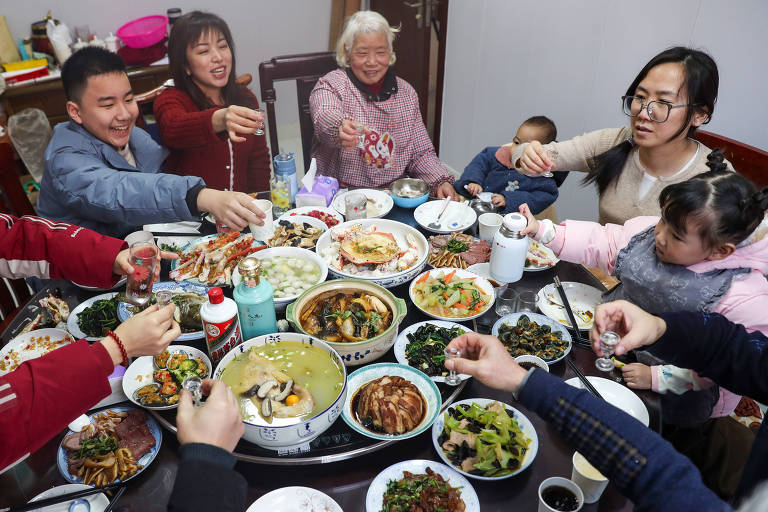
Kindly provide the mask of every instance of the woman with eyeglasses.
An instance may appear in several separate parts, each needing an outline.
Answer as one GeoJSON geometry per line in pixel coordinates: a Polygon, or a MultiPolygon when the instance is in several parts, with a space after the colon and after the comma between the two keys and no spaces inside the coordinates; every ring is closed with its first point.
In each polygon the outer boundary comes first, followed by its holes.
{"type": "MultiPolygon", "coordinates": [[[[694,176],[709,171],[708,157],[718,163],[725,161],[720,152],[710,154],[711,150],[691,138],[697,128],[711,119],[717,97],[719,78],[716,62],[704,52],[684,47],[673,47],[658,54],[647,63],[630,85],[622,99],[623,112],[630,118],[629,126],[597,130],[563,142],[555,142],[544,145],[534,141],[529,144],[503,146],[496,155],[499,162],[528,174],[542,174],[551,170],[558,171],[582,170],[587,172],[584,183],[596,183],[599,193],[599,222],[621,224],[634,217],[647,215],[658,216],[660,212],[658,197],[662,189],[668,185],[685,181],[694,176]]],[[[727,167],[732,170],[730,163],[726,162],[727,167]]]]}

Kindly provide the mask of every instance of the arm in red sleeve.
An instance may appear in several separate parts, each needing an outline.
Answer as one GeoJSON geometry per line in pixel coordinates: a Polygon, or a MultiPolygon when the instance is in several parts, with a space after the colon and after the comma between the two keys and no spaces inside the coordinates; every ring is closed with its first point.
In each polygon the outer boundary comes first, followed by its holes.
{"type": "Polygon", "coordinates": [[[44,356],[24,363],[14,371],[0,378],[0,473],[3,468],[40,448],[78,416],[92,407],[111,392],[108,376],[114,371],[114,365],[106,349],[99,342],[92,346],[83,340],[60,348],[44,356]]]}
{"type": "Polygon", "coordinates": [[[155,100],[153,104],[154,113],[163,143],[166,147],[179,150],[198,147],[219,141],[218,135],[213,131],[212,118],[214,113],[219,108],[212,108],[200,111],[191,99],[183,92],[174,88],[167,88],[155,100]]]}
{"type": "Polygon", "coordinates": [[[109,288],[119,279],[112,271],[117,254],[127,246],[124,241],[101,235],[93,231],[69,224],[36,217],[27,216],[20,219],[4,214],[0,214],[0,276],[8,278],[35,277],[58,279],[69,279],[85,285],[109,288]]]}

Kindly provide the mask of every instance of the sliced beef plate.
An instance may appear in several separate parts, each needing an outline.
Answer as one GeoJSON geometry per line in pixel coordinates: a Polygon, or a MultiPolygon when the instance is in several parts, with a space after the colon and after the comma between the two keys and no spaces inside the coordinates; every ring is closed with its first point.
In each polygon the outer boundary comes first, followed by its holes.
{"type": "Polygon", "coordinates": [[[115,433],[118,435],[119,439],[123,439],[129,431],[138,425],[146,423],[146,412],[142,410],[135,409],[128,411],[128,415],[119,423],[115,426],[115,433]]]}
{"type": "Polygon", "coordinates": [[[120,439],[118,443],[118,448],[128,448],[131,452],[136,462],[155,445],[155,440],[146,424],[143,423],[136,426],[124,434],[120,434],[120,439]]]}

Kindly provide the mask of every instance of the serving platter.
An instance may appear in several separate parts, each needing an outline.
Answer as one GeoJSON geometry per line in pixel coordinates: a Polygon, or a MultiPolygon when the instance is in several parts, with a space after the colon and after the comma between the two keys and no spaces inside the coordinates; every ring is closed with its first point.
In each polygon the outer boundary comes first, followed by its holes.
{"type": "Polygon", "coordinates": [[[528,312],[516,312],[504,316],[498,319],[492,327],[491,332],[493,336],[498,337],[500,329],[502,325],[516,325],[520,317],[524,315],[533,321],[540,325],[548,325],[553,332],[560,332],[562,339],[568,343],[568,347],[561,357],[546,362],[550,365],[554,364],[562,360],[569,354],[573,347],[573,343],[571,335],[562,325],[546,315],[528,312]]]}
{"type": "MultiPolygon", "coordinates": [[[[400,364],[410,366],[406,354],[406,348],[410,343],[408,335],[414,333],[422,326],[430,324],[449,329],[456,327],[461,328],[466,333],[472,333],[473,331],[467,327],[461,324],[453,322],[438,320],[430,320],[413,324],[407,327],[401,331],[396,339],[393,349],[395,357],[400,364]]],[[[445,376],[429,376],[434,382],[445,383],[445,376]]],[[[458,374],[459,378],[463,381],[472,377],[470,375],[462,374],[458,374]]]]}
{"type": "Polygon", "coordinates": [[[470,482],[463,476],[456,471],[445,465],[431,460],[408,460],[390,466],[378,474],[370,484],[366,497],[366,512],[381,512],[383,503],[383,496],[390,481],[402,479],[405,471],[416,474],[425,474],[427,467],[439,475],[453,487],[461,488],[461,498],[465,504],[465,512],[480,512],[479,498],[470,482]]]}
{"type": "Polygon", "coordinates": [[[119,294],[116,292],[110,292],[92,297],[84,301],[72,310],[67,320],[67,329],[76,339],[85,339],[92,342],[101,340],[104,336],[87,336],[80,327],[78,322],[80,313],[85,309],[91,307],[96,302],[100,300],[109,300],[119,294]]]}
{"type": "Polygon", "coordinates": [[[367,208],[367,219],[382,218],[388,214],[392,209],[394,205],[394,201],[388,192],[374,189],[363,188],[363,189],[348,190],[347,192],[337,193],[332,201],[331,206],[340,214],[345,215],[346,211],[345,200],[345,196],[350,193],[361,193],[365,195],[368,201],[367,208]]]}
{"type": "MultiPolygon", "coordinates": [[[[579,330],[588,330],[593,326],[595,309],[602,301],[602,291],[594,287],[579,282],[561,282],[577,322],[579,330]]],[[[539,310],[546,315],[566,327],[571,327],[566,310],[562,305],[561,298],[554,284],[550,283],[542,288],[537,292],[536,303],[539,310]]]]}
{"type": "Polygon", "coordinates": [[[75,341],[71,334],[63,329],[55,328],[44,328],[21,334],[12,339],[0,349],[0,377],[14,370],[22,363],[42,356],[56,349],[75,341]]]}
{"type": "MultiPolygon", "coordinates": [[[[155,441],[155,445],[136,462],[141,468],[135,473],[124,481],[130,480],[145,471],[158,454],[162,443],[162,429],[151,415],[147,414],[146,420],[146,424],[155,441]]],[[[60,473],[64,479],[71,483],[82,484],[83,480],[79,477],[70,473],[68,468],[66,451],[60,443],[57,453],[57,465],[60,473]]],[[[122,406],[112,406],[88,415],[92,422],[95,415],[103,413],[108,409],[117,412],[126,412],[135,409],[134,407],[122,406]]],[[[75,432],[68,429],[66,436],[75,432]]],[[[118,479],[113,483],[122,481],[118,479]]]]}
{"type": "Polygon", "coordinates": [[[529,242],[524,271],[531,272],[538,272],[548,270],[557,264],[559,260],[551,249],[531,238],[529,242]],[[539,265],[533,264],[531,260],[539,262],[539,265]]]}
{"type": "Polygon", "coordinates": [[[493,307],[495,300],[495,291],[493,285],[486,279],[465,269],[453,268],[439,268],[427,271],[420,275],[412,281],[409,287],[409,296],[412,303],[423,313],[428,316],[438,320],[451,321],[467,321],[482,316],[493,307]],[[474,279],[476,287],[480,288],[485,295],[490,295],[490,301],[483,310],[471,315],[463,317],[449,317],[430,312],[418,305],[414,299],[415,294],[414,290],[419,281],[426,273],[433,276],[444,275],[455,271],[454,277],[459,278],[465,278],[474,279]]]}
{"type": "MultiPolygon", "coordinates": [[[[198,244],[209,242],[218,238],[221,234],[212,234],[206,236],[200,237],[190,241],[185,246],[181,248],[182,257],[189,254],[198,244]]],[[[212,285],[208,283],[203,283],[196,278],[189,278],[182,281],[205,285],[206,286],[231,286],[231,278],[227,280],[224,284],[212,285]]],[[[180,259],[171,260],[170,268],[171,272],[177,269],[180,263],[180,259]]],[[[254,238],[251,244],[251,248],[262,246],[261,242],[254,238]]],[[[243,232],[240,236],[250,233],[243,232]]]]}

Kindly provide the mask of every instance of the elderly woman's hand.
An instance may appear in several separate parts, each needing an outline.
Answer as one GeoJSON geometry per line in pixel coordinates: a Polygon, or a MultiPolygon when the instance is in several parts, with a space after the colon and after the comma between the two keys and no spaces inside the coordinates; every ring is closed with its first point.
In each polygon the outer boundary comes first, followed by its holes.
{"type": "Polygon", "coordinates": [[[453,186],[450,182],[442,182],[437,188],[435,192],[437,197],[440,198],[451,197],[455,201],[459,201],[460,199],[458,194],[455,190],[453,186]]]}
{"type": "Polygon", "coordinates": [[[343,149],[350,150],[355,149],[358,143],[358,137],[360,127],[364,132],[366,131],[363,125],[359,122],[347,119],[343,119],[339,127],[339,138],[343,149]]]}
{"type": "Polygon", "coordinates": [[[555,163],[548,156],[547,151],[540,142],[533,140],[523,150],[521,157],[513,165],[517,168],[528,174],[540,174],[545,173],[551,170],[555,167],[555,163]]]}

